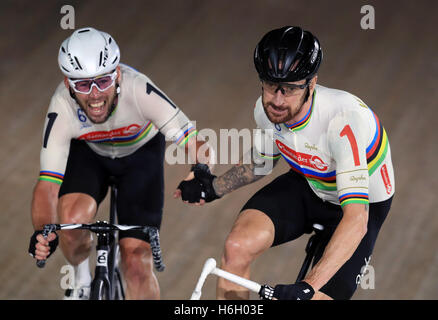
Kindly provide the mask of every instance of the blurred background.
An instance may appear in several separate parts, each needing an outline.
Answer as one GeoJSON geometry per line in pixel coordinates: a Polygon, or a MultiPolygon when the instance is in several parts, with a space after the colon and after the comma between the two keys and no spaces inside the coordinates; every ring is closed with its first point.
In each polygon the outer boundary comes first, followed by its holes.
{"type": "MultiPolygon", "coordinates": [[[[60,269],[66,263],[59,249],[50,259],[45,269],[38,269],[27,253],[29,238],[33,231],[30,216],[32,192],[39,173],[39,157],[44,120],[50,99],[62,77],[57,64],[59,44],[74,31],[61,29],[61,8],[67,4],[74,8],[75,28],[90,26],[110,33],[121,47],[121,61],[148,75],[197,125],[197,129],[254,129],[253,106],[261,92],[252,58],[255,45],[268,30],[285,25],[298,25],[313,32],[320,39],[324,52],[324,60],[320,69],[318,81],[325,86],[345,90],[363,99],[379,116],[389,136],[396,176],[396,192],[391,211],[382,228],[370,263],[375,270],[375,289],[358,289],[352,299],[438,299],[438,227],[437,206],[438,176],[435,166],[438,155],[436,126],[437,112],[437,60],[438,42],[436,38],[438,2],[432,0],[410,1],[243,0],[239,1],[188,0],[180,1],[4,1],[0,2],[0,134],[1,138],[0,172],[0,299],[60,299],[63,294],[60,269]],[[362,30],[360,22],[364,15],[361,10],[362,5],[372,5],[375,11],[375,29],[362,30]]],[[[165,165],[166,194],[161,239],[167,269],[158,275],[163,299],[189,299],[206,259],[210,257],[220,260],[225,239],[241,207],[254,192],[288,169],[283,161],[270,176],[201,208],[187,206],[172,197],[173,191],[189,169],[189,165],[165,165]]],[[[304,256],[307,234],[294,242],[270,249],[253,264],[251,278],[257,282],[274,284],[294,282],[304,256]]],[[[204,285],[203,299],[214,299],[216,280],[212,275],[204,285]]],[[[97,219],[105,219],[108,211],[107,199],[100,207],[97,219]]],[[[215,174],[222,174],[232,165],[218,165],[215,174]]]]}

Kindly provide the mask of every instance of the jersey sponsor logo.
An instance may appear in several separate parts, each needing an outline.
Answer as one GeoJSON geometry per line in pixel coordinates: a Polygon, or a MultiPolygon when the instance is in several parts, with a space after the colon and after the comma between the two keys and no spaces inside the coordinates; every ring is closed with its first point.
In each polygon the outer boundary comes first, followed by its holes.
{"type": "Polygon", "coordinates": [[[308,154],[295,151],[287,146],[277,139],[275,142],[280,152],[301,166],[305,166],[311,168],[321,171],[325,171],[328,169],[328,165],[319,157],[315,155],[308,154]]]}
{"type": "Polygon", "coordinates": [[[281,131],[281,126],[279,124],[275,124],[274,127],[279,131],[281,131]]]}
{"type": "Polygon", "coordinates": [[[310,144],[306,142],[304,146],[306,146],[304,147],[310,151],[318,151],[318,149],[316,145],[315,144],[311,145],[310,144]]]}
{"type": "Polygon", "coordinates": [[[91,124],[87,122],[87,117],[84,111],[80,108],[78,108],[77,111],[77,116],[79,120],[81,123],[81,129],[88,128],[92,126],[91,124]]]}
{"type": "Polygon", "coordinates": [[[119,128],[114,130],[106,131],[96,131],[88,133],[85,134],[78,137],[79,140],[93,141],[95,142],[103,140],[114,139],[112,138],[128,137],[137,134],[141,128],[138,124],[133,124],[126,127],[119,128]]]}
{"type": "Polygon", "coordinates": [[[392,190],[392,186],[387,169],[387,167],[385,163],[381,168],[380,170],[382,178],[383,181],[386,189],[387,194],[391,194],[392,190]]]}
{"type": "Polygon", "coordinates": [[[78,108],[77,111],[77,115],[80,122],[86,122],[87,120],[87,118],[85,112],[80,108],[78,108]]]}
{"type": "Polygon", "coordinates": [[[352,175],[351,177],[350,175],[350,181],[357,183],[362,181],[366,181],[366,177],[362,175],[360,176],[356,176],[352,175]]]}

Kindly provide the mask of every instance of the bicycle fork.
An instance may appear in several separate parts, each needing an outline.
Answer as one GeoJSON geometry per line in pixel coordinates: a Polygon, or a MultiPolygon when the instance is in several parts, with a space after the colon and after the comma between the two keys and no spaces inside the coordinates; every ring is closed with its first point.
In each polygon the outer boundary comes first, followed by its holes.
{"type": "Polygon", "coordinates": [[[110,285],[108,271],[108,263],[110,247],[110,238],[109,234],[105,233],[98,233],[97,235],[98,237],[96,249],[97,249],[95,275],[91,285],[91,292],[104,292],[104,298],[109,301],[110,297],[110,285]]]}

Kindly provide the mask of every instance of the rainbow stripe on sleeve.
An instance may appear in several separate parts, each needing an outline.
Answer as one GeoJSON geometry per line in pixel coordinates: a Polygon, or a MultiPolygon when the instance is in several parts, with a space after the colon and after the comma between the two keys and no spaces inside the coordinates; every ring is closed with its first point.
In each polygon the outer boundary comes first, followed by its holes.
{"type": "Polygon", "coordinates": [[[349,193],[345,194],[340,197],[339,198],[340,205],[343,207],[344,206],[347,204],[353,203],[357,203],[368,204],[369,202],[369,200],[368,193],[360,193],[357,192],[353,193],[349,193]]]}
{"type": "Polygon", "coordinates": [[[48,171],[40,171],[40,173],[39,180],[44,181],[54,182],[55,183],[61,185],[63,181],[64,175],[56,172],[48,171]]]}
{"type": "MultiPolygon", "coordinates": [[[[385,158],[388,150],[388,139],[386,133],[377,116],[372,112],[375,122],[376,126],[376,130],[372,141],[366,150],[367,163],[369,176],[371,176],[374,172],[380,165],[385,158]]],[[[368,204],[369,202],[368,193],[361,193],[356,192],[344,194],[338,198],[342,207],[347,204],[352,203],[359,203],[368,204]]]]}
{"type": "Polygon", "coordinates": [[[280,158],[281,157],[281,153],[271,155],[271,154],[264,153],[260,152],[258,152],[259,156],[266,159],[272,160],[276,160],[280,158]]]}
{"type": "Polygon", "coordinates": [[[184,131],[182,135],[181,135],[177,138],[175,143],[179,146],[183,146],[187,143],[190,138],[197,135],[198,133],[195,127],[191,126],[189,128],[184,131]]]}
{"type": "Polygon", "coordinates": [[[370,177],[374,172],[380,165],[385,158],[388,150],[388,138],[386,132],[380,122],[377,116],[373,113],[374,118],[376,125],[376,131],[372,141],[366,150],[366,154],[368,166],[369,173],[370,177]]]}

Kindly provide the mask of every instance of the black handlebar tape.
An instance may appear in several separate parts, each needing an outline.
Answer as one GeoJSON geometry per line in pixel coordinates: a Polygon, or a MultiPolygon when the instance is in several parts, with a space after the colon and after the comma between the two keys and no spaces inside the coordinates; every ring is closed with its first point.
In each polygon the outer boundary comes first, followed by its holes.
{"type": "MultiPolygon", "coordinates": [[[[37,260],[36,265],[40,268],[44,268],[45,266],[46,260],[37,260]]],[[[42,234],[45,239],[47,238],[49,231],[45,226],[42,233],[42,234]]]]}
{"type": "Polygon", "coordinates": [[[46,267],[45,266],[46,260],[37,260],[36,263],[37,267],[42,268],[46,267]]]}
{"type": "Polygon", "coordinates": [[[162,260],[161,250],[159,236],[158,229],[156,228],[149,228],[148,232],[150,243],[152,253],[155,269],[159,272],[160,272],[164,271],[165,267],[165,266],[162,260]]]}
{"type": "MultiPolygon", "coordinates": [[[[50,233],[56,230],[56,225],[52,224],[48,224],[50,225],[45,225],[43,229],[42,234],[45,239],[48,237],[49,233],[50,233]]],[[[42,268],[44,268],[46,263],[46,260],[37,260],[36,263],[37,267],[42,268]]]]}

